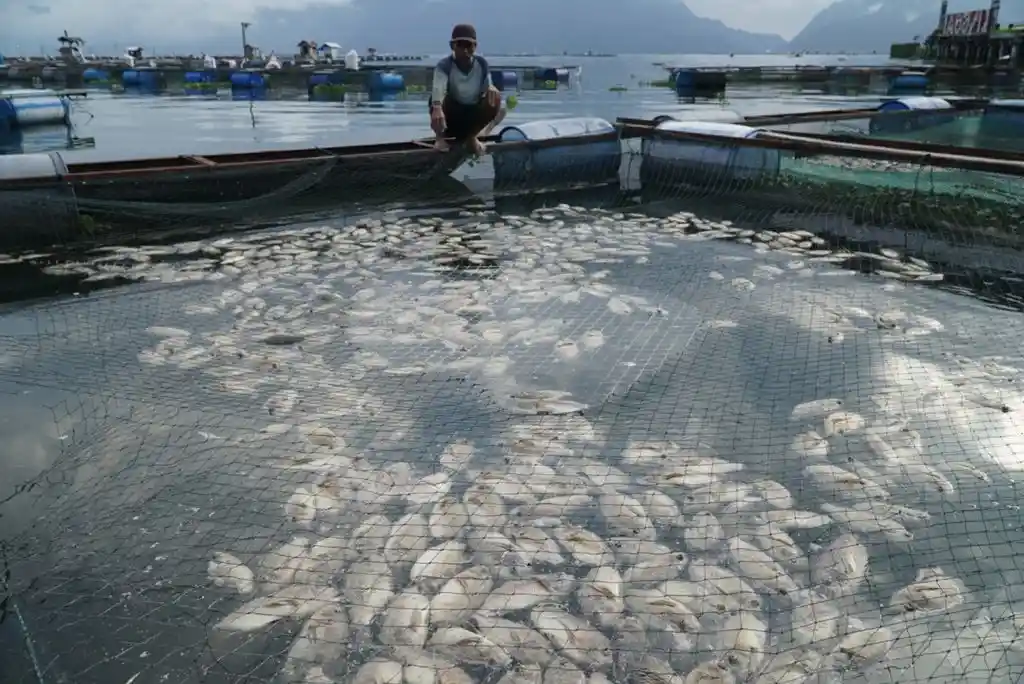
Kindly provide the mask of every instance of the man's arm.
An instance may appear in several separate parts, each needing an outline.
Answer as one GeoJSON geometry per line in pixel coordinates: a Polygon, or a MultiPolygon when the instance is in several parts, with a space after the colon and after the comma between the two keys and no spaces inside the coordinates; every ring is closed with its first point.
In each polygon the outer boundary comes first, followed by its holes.
{"type": "Polygon", "coordinates": [[[449,77],[445,62],[447,60],[442,60],[436,67],[433,73],[432,82],[432,91],[431,98],[433,107],[441,107],[448,91],[449,83],[449,77]]]}
{"type": "Polygon", "coordinates": [[[488,61],[484,57],[476,56],[483,71],[481,93],[483,95],[487,93],[489,89],[493,87],[491,73],[488,61]]]}

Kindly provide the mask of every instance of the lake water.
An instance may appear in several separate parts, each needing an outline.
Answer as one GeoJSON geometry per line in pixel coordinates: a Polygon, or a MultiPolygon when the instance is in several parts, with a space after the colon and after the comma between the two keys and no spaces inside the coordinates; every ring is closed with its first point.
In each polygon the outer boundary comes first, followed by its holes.
{"type": "MultiPolygon", "coordinates": [[[[391,102],[335,104],[309,101],[304,91],[286,95],[287,99],[267,101],[232,100],[229,93],[217,97],[156,96],[92,92],[87,100],[75,102],[73,119],[78,136],[95,138],[96,148],[75,151],[70,159],[100,159],[221,153],[261,149],[362,144],[406,140],[429,135],[424,93],[391,102]]],[[[555,91],[523,91],[517,108],[508,114],[507,123],[562,117],[597,116],[611,121],[620,116],[644,117],[677,112],[695,106],[680,102],[669,88],[641,87],[642,83],[665,78],[667,71],[654,63],[677,66],[744,65],[777,66],[823,64],[875,65],[889,62],[878,55],[841,57],[816,55],[799,58],[772,56],[735,56],[638,55],[612,58],[561,57],[541,58],[494,58],[495,64],[553,66],[568,64],[582,66],[582,78],[571,87],[561,86],[555,91]],[[613,86],[626,86],[627,92],[609,92],[613,86]]],[[[845,97],[788,88],[780,90],[771,85],[731,87],[724,102],[704,103],[701,107],[726,107],[747,115],[835,108],[858,102],[878,102],[877,97],[845,97]]],[[[54,145],[54,131],[26,132],[24,146],[28,150],[54,145]]],[[[61,133],[56,133],[56,144],[61,144],[61,133]]]]}
{"type": "MultiPolygon", "coordinates": [[[[0,575],[16,594],[0,608],[0,667],[4,683],[273,682],[299,623],[290,620],[251,635],[224,634],[213,625],[243,602],[205,576],[213,551],[230,552],[252,567],[299,531],[317,538],[326,530],[297,520],[285,507],[298,488],[316,486],[311,466],[337,456],[340,476],[372,471],[409,467],[415,480],[450,466],[459,495],[484,470],[504,471],[517,463],[502,448],[524,430],[546,444],[545,469],[622,465],[634,494],[652,471],[631,466],[621,455],[632,440],[670,441],[744,466],[725,489],[771,478],[791,490],[796,508],[815,512],[848,496],[802,477],[803,466],[821,460],[883,482],[888,500],[929,514],[910,542],[894,534],[863,533],[871,570],[850,613],[872,625],[878,609],[923,569],[937,566],[964,585],[959,609],[914,619],[885,616],[885,625],[910,624],[882,666],[841,667],[827,682],[1014,682],[1022,675],[1021,649],[1007,645],[1024,623],[1024,571],[1013,550],[1024,544],[1018,487],[1024,464],[1024,407],[1020,387],[1024,322],[1017,310],[886,272],[864,275],[804,218],[806,245],[789,248],[772,235],[793,229],[795,217],[780,214],[722,224],[730,209],[711,197],[699,204],[653,202],[620,209],[550,208],[522,221],[522,207],[472,207],[404,220],[395,214],[361,222],[339,212],[312,223],[249,236],[90,255],[92,273],[132,273],[145,283],[5,306],[0,313],[0,521],[0,575]],[[570,392],[593,431],[572,417],[522,415],[514,397],[541,390],[570,392]],[[809,431],[827,432],[823,417],[805,404],[830,397],[868,423],[828,437],[827,456],[809,431]],[[869,427],[915,464],[868,476],[863,462],[885,461],[869,427]],[[344,438],[352,451],[331,454],[308,439],[311,424],[344,438]],[[474,462],[452,466],[441,454],[456,439],[476,444],[474,462]],[[269,332],[298,338],[268,343],[269,332]]],[[[80,135],[95,136],[97,148],[73,152],[79,158],[135,157],[399,140],[425,134],[422,101],[404,101],[359,107],[306,102],[93,96],[75,115],[80,135]]],[[[586,60],[579,89],[525,93],[509,121],[566,116],[657,116],[684,107],[665,89],[609,93],[608,87],[661,76],[650,61],[687,62],[654,57],[586,60]]],[[[850,100],[754,87],[730,90],[725,106],[747,114],[835,107],[850,100]]],[[[764,608],[774,650],[783,648],[788,613],[774,596],[764,608]]],[[[792,531],[799,553],[812,553],[843,525],[792,531]]],[[[400,512],[394,497],[367,480],[357,489],[393,521],[400,512]]],[[[353,507],[338,518],[314,521],[345,534],[368,513],[353,507]]],[[[664,543],[700,558],[675,527],[658,533],[664,543]]],[[[664,485],[692,517],[694,486],[664,485]]],[[[575,520],[607,536],[602,517],[585,508],[575,520]]],[[[716,511],[726,521],[746,510],[718,500],[716,511]]],[[[353,668],[372,654],[359,650],[346,661],[353,668]]],[[[16,271],[28,284],[33,269],[16,271]]]]}

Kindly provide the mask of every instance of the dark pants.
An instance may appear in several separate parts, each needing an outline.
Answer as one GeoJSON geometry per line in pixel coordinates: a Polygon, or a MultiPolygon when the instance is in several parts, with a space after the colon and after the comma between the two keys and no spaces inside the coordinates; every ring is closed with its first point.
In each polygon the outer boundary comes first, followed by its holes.
{"type": "Polygon", "coordinates": [[[500,105],[494,106],[489,105],[486,98],[481,98],[476,104],[466,105],[458,102],[450,97],[445,97],[442,106],[446,124],[445,137],[460,141],[464,141],[479,134],[482,130],[496,118],[500,110],[500,105]]]}

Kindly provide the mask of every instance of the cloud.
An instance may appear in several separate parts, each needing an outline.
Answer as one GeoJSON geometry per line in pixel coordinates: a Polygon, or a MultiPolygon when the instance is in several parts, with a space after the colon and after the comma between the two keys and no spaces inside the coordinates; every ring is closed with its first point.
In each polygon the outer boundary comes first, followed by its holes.
{"type": "MultiPolygon", "coordinates": [[[[135,44],[144,46],[149,54],[157,51],[161,53],[238,50],[241,42],[240,22],[254,22],[248,33],[252,43],[262,46],[289,47],[306,35],[299,35],[310,7],[337,7],[358,3],[373,7],[373,0],[290,0],[283,5],[279,0],[180,0],[146,3],[135,0],[54,0],[46,4],[30,4],[24,0],[0,0],[0,52],[38,54],[40,46],[52,53],[56,53],[56,38],[66,30],[87,40],[86,52],[120,55],[126,45],[135,44]]],[[[731,27],[792,37],[821,9],[836,0],[686,0],[686,4],[698,15],[719,20],[731,27]]],[[[397,32],[415,32],[415,27],[400,26],[400,17],[395,19],[397,32]]],[[[435,2],[443,5],[452,0],[407,0],[409,4],[435,2]]],[[[586,18],[573,30],[586,33],[586,18]]],[[[343,21],[337,28],[340,35],[346,33],[343,21]]],[[[345,36],[350,42],[357,36],[345,36]]]]}
{"type": "MultiPolygon", "coordinates": [[[[183,49],[183,44],[193,45],[202,36],[223,35],[227,29],[240,29],[240,22],[251,21],[262,10],[280,8],[282,4],[276,0],[175,0],[171,2],[139,2],[135,0],[55,0],[48,5],[34,5],[8,0],[0,0],[0,48],[12,49],[14,44],[25,43],[27,51],[37,51],[37,44],[42,40],[47,50],[56,51],[56,38],[65,30],[86,40],[88,53],[90,43],[101,42],[93,48],[98,52],[110,52],[114,40],[118,46],[118,55],[128,44],[157,45],[164,53],[183,49]]],[[[287,9],[298,12],[312,6],[340,6],[349,4],[351,0],[288,0],[287,9]]],[[[273,32],[267,26],[268,38],[273,32]]]]}
{"type": "Polygon", "coordinates": [[[753,32],[774,33],[780,35],[788,40],[797,34],[811,19],[820,10],[832,4],[838,0],[686,0],[686,3],[695,14],[704,17],[719,20],[731,27],[753,32]]]}

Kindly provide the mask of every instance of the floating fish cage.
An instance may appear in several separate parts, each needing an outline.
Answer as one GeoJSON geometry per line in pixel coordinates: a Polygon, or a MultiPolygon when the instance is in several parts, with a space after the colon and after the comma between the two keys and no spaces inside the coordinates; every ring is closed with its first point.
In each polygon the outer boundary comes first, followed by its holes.
{"type": "MultiPolygon", "coordinates": [[[[797,209],[818,206],[874,224],[907,223],[948,233],[976,234],[979,225],[1017,225],[1024,217],[1024,153],[857,136],[803,133],[789,134],[766,129],[761,122],[781,123],[785,115],[777,117],[749,117],[744,126],[730,123],[620,120],[617,126],[625,138],[641,138],[640,183],[646,196],[674,197],[695,193],[731,196],[747,205],[797,209]]],[[[1024,246],[1024,236],[1004,228],[996,231],[1006,243],[1024,246]]]]}
{"type": "Polygon", "coordinates": [[[553,185],[618,183],[622,157],[621,145],[614,126],[610,122],[597,118],[568,118],[536,121],[504,128],[498,135],[498,143],[521,143],[512,150],[502,150],[500,144],[493,149],[495,189],[505,190],[553,185]]]}
{"type": "MultiPolygon", "coordinates": [[[[266,210],[285,212],[291,205],[328,204],[401,196],[412,191],[435,197],[472,195],[484,183],[500,195],[568,188],[606,187],[611,191],[635,188],[669,197],[694,195],[730,197],[729,202],[759,202],[781,208],[816,202],[864,219],[921,221],[920,207],[934,225],[1020,224],[1024,195],[1019,179],[1024,155],[863,136],[812,133],[788,134],[770,127],[823,119],[825,112],[748,117],[736,122],[733,112],[711,109],[721,121],[686,121],[663,116],[655,120],[619,119],[614,125],[602,119],[584,118],[542,120],[506,127],[487,141],[493,165],[493,177],[471,171],[459,182],[451,174],[470,158],[461,146],[444,155],[434,150],[432,140],[380,145],[82,164],[33,154],[8,162],[0,191],[0,222],[28,221],[27,215],[5,221],[3,198],[5,191],[73,191],[80,210],[111,224],[120,216],[136,224],[141,211],[156,222],[210,219],[235,223],[266,210]],[[40,174],[40,167],[65,170],[40,174]]],[[[923,112],[904,103],[893,111],[875,108],[832,113],[838,119],[899,117],[923,112]]],[[[946,116],[950,108],[934,107],[946,116]]],[[[240,91],[245,97],[261,91],[240,91]]]]}

